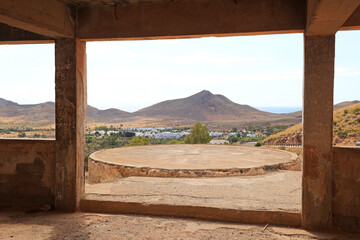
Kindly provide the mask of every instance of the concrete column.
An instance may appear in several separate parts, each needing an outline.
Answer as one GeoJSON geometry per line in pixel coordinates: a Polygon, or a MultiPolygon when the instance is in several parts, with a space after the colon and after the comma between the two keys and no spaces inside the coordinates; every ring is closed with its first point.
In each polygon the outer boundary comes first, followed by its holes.
{"type": "Polygon", "coordinates": [[[56,149],[55,208],[61,210],[70,212],[78,210],[80,199],[84,193],[84,168],[85,146],[85,129],[87,100],[86,79],[86,43],[75,39],[55,40],[55,55],[56,75],[55,79],[56,101],[56,149]]]}
{"type": "Polygon", "coordinates": [[[331,208],[332,186],[332,165],[333,155],[332,151],[333,103],[334,73],[335,41],[335,35],[321,37],[304,37],[304,43],[305,47],[304,56],[304,81],[303,104],[303,178],[302,211],[302,221],[303,227],[310,229],[327,229],[331,227],[331,218],[332,212],[331,208]]]}

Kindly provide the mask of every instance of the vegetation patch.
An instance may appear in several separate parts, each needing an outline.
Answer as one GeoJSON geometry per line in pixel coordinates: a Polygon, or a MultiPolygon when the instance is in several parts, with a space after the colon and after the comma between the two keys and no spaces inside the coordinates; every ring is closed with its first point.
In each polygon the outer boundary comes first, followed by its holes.
{"type": "MultiPolygon", "coordinates": [[[[333,144],[350,144],[352,145],[356,142],[360,140],[360,102],[355,104],[351,105],[334,111],[333,130],[333,144]]],[[[286,129],[286,130],[272,135],[265,139],[262,143],[271,145],[302,144],[302,125],[301,123],[286,129]]]]}

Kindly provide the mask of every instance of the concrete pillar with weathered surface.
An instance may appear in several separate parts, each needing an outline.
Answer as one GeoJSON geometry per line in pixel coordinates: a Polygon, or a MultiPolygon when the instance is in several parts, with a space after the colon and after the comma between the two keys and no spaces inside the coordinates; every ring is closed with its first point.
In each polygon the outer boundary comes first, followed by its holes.
{"type": "Polygon", "coordinates": [[[335,37],[335,35],[320,37],[304,37],[304,43],[305,47],[304,56],[304,64],[303,123],[303,154],[304,158],[303,167],[303,183],[302,206],[302,221],[303,227],[310,229],[326,229],[331,227],[331,208],[332,186],[332,156],[333,99],[334,77],[335,37]]]}
{"type": "Polygon", "coordinates": [[[78,210],[80,199],[84,193],[84,173],[85,141],[85,125],[87,100],[86,95],[86,43],[75,39],[55,40],[55,54],[56,76],[55,80],[56,100],[56,152],[55,205],[56,209],[72,212],[78,210]]]}

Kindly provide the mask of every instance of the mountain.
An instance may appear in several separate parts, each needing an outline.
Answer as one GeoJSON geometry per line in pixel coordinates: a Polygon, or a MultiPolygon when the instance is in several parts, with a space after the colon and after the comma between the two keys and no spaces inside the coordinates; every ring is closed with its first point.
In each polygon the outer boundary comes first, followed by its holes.
{"type": "MultiPolygon", "coordinates": [[[[342,108],[359,103],[360,103],[360,101],[356,100],[352,100],[354,101],[347,101],[336,104],[335,104],[333,109],[336,110],[342,108]]],[[[302,111],[297,111],[295,112],[294,112],[286,114],[285,115],[289,117],[294,117],[300,119],[302,119],[302,111]]]]}
{"type": "Polygon", "coordinates": [[[224,96],[222,95],[215,95],[208,91],[205,90],[186,98],[164,101],[140,110],[134,113],[138,116],[145,116],[178,119],[190,119],[198,121],[211,121],[238,120],[236,121],[262,120],[272,118],[279,118],[280,116],[276,114],[261,111],[250,106],[246,105],[241,105],[233,102],[224,96]]]}
{"type": "MultiPolygon", "coordinates": [[[[114,108],[105,110],[100,110],[92,106],[88,106],[87,111],[87,122],[97,124],[105,123],[112,124],[125,124],[129,126],[139,125],[144,126],[181,126],[190,125],[197,121],[201,121],[212,126],[224,127],[239,126],[244,123],[267,124],[271,121],[276,121],[276,124],[282,124],[284,117],[282,114],[275,114],[258,110],[250,106],[237,104],[222,95],[215,95],[208,91],[204,90],[189,97],[161,102],[133,113],[122,111],[114,108]]],[[[0,99],[0,122],[15,123],[41,122],[45,124],[54,124],[55,120],[55,104],[51,102],[29,105],[21,105],[4,99],[0,99]]],[[[285,117],[286,124],[293,123],[294,118],[285,117]]]]}
{"type": "Polygon", "coordinates": [[[99,122],[112,123],[121,122],[126,118],[132,117],[132,114],[128,112],[113,108],[104,110],[100,110],[96,108],[89,105],[88,104],[87,111],[87,121],[90,122],[99,122]]]}
{"type": "MultiPolygon", "coordinates": [[[[244,127],[252,125],[262,126],[271,125],[287,125],[301,123],[301,112],[297,112],[288,114],[277,114],[261,111],[248,105],[243,105],[235,103],[222,95],[216,94],[204,90],[200,92],[185,98],[164,101],[142,109],[136,112],[132,113],[113,108],[104,110],[100,110],[94,107],[88,105],[87,110],[87,123],[92,125],[109,124],[122,124],[127,127],[148,126],[188,126],[194,124],[195,121],[200,121],[206,124],[213,129],[220,129],[236,127],[244,127]]],[[[23,105],[0,98],[0,127],[17,125],[26,126],[38,126],[53,125],[55,122],[55,105],[52,101],[38,104],[23,105]]],[[[354,102],[345,102],[335,106],[343,106],[354,102]]]]}
{"type": "Polygon", "coordinates": [[[10,118],[14,121],[19,121],[24,120],[32,122],[44,121],[45,122],[54,122],[54,114],[55,104],[52,102],[47,102],[38,104],[34,104],[22,105],[0,98],[0,118],[10,118]]]}
{"type": "Polygon", "coordinates": [[[335,105],[334,106],[334,110],[340,109],[345,107],[350,106],[355,104],[360,103],[360,101],[356,100],[352,100],[354,101],[347,101],[339,103],[335,105]]]}
{"type": "Polygon", "coordinates": [[[0,109],[14,106],[18,106],[19,104],[16,103],[11,101],[6,100],[2,98],[0,98],[0,109]]]}
{"type": "MultiPolygon", "coordinates": [[[[48,102],[37,104],[23,105],[19,104],[0,98],[0,120],[7,120],[6,122],[12,121],[17,123],[22,122],[40,122],[44,124],[55,124],[55,102],[48,102]]],[[[103,123],[121,121],[125,118],[131,117],[131,113],[112,108],[113,109],[101,110],[88,105],[87,110],[87,121],[90,122],[105,122],[103,123]]]]}
{"type": "MultiPolygon", "coordinates": [[[[360,140],[360,101],[352,101],[338,104],[334,106],[334,110],[333,131],[333,142],[337,144],[352,144],[360,140]],[[350,103],[356,103],[351,105],[346,105],[350,103]],[[338,108],[342,106],[346,107],[338,108]]],[[[267,138],[263,141],[266,144],[276,145],[287,144],[302,144],[302,124],[300,123],[280,132],[272,135],[267,138]]]]}

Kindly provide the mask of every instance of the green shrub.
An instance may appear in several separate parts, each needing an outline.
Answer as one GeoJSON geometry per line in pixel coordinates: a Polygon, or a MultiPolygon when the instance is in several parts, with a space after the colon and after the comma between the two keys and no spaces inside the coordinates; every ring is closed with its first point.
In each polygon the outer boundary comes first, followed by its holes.
{"type": "Polygon", "coordinates": [[[138,137],[133,137],[135,138],[131,139],[128,145],[131,146],[135,146],[150,145],[150,144],[149,140],[145,137],[141,136],[136,136],[138,137]]]}
{"type": "Polygon", "coordinates": [[[231,136],[229,139],[229,141],[230,143],[234,143],[238,141],[238,138],[235,136],[231,136]]]}
{"type": "Polygon", "coordinates": [[[357,115],[360,114],[360,108],[355,108],[354,110],[353,108],[353,113],[357,115]]]}
{"type": "Polygon", "coordinates": [[[345,132],[338,132],[338,136],[341,137],[345,138],[346,137],[348,136],[348,131],[343,131],[345,132]]]}
{"type": "Polygon", "coordinates": [[[126,132],[124,133],[125,137],[134,137],[135,135],[135,133],[133,132],[126,132]]]}
{"type": "Polygon", "coordinates": [[[262,146],[263,145],[259,142],[258,142],[253,146],[258,147],[262,146]]]}
{"type": "Polygon", "coordinates": [[[344,111],[344,115],[348,114],[348,110],[346,108],[344,111]]]}
{"type": "Polygon", "coordinates": [[[194,126],[192,128],[190,132],[190,134],[185,137],[184,142],[187,144],[204,144],[209,143],[211,139],[207,126],[203,126],[200,122],[196,122],[194,126]]]}
{"type": "Polygon", "coordinates": [[[17,135],[17,136],[23,138],[21,137],[26,137],[26,136],[25,132],[22,132],[17,135]]]}
{"type": "Polygon", "coordinates": [[[41,135],[36,133],[32,136],[35,138],[40,138],[41,136],[41,135]]]}

